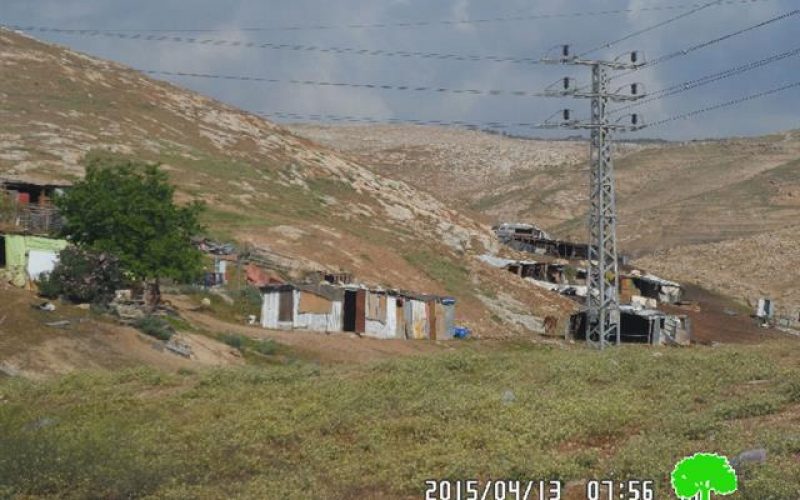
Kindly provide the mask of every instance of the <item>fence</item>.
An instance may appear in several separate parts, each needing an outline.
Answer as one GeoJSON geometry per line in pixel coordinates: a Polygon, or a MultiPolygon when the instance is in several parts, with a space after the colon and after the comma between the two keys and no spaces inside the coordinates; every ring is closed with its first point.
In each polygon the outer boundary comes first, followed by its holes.
{"type": "Polygon", "coordinates": [[[9,226],[16,230],[20,230],[27,233],[44,235],[59,232],[63,226],[64,220],[55,206],[51,205],[29,205],[11,202],[7,196],[0,199],[0,223],[4,226],[9,226]]]}

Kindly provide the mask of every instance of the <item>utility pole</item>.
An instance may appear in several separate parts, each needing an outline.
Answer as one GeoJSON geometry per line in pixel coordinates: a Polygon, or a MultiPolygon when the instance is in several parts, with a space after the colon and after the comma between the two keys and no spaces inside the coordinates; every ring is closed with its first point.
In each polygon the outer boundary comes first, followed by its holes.
{"type": "Polygon", "coordinates": [[[560,126],[578,129],[587,129],[591,132],[589,195],[590,204],[588,222],[589,231],[588,288],[586,303],[587,322],[586,329],[586,340],[590,345],[602,349],[611,344],[619,345],[621,341],[619,290],[619,266],[616,235],[617,217],[612,132],[622,130],[635,130],[640,128],[637,114],[628,115],[631,124],[610,123],[607,114],[609,102],[632,101],[644,98],[640,84],[631,84],[627,93],[623,88],[612,91],[609,86],[609,71],[636,69],[642,65],[637,52],[628,53],[629,62],[624,62],[619,58],[610,61],[583,59],[579,56],[572,56],[568,45],[560,46],[561,54],[560,58],[545,58],[543,62],[587,66],[591,68],[591,85],[587,88],[574,86],[574,79],[568,77],[547,88],[547,96],[585,98],[590,100],[590,121],[582,122],[570,119],[570,110],[564,110],[560,126]]]}

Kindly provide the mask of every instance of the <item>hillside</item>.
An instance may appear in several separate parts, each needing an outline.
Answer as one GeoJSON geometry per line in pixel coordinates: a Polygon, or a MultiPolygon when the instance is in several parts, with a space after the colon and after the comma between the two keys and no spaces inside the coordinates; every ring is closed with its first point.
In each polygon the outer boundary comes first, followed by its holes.
{"type": "Polygon", "coordinates": [[[0,31],[0,62],[5,72],[0,84],[0,169],[5,177],[41,180],[74,180],[82,174],[85,155],[113,155],[160,162],[170,174],[182,200],[200,198],[209,206],[206,222],[212,234],[290,257],[295,267],[306,269],[346,269],[367,283],[456,296],[462,303],[460,319],[487,335],[509,333],[497,320],[517,312],[562,317],[573,306],[567,301],[508,278],[468,257],[489,250],[495,243],[487,227],[404,182],[385,177],[260,118],[173,85],[149,79],[134,70],[6,31],[0,31]]]}
{"type": "MultiPolygon", "coordinates": [[[[332,147],[341,153],[349,155],[384,175],[403,180],[460,206],[492,223],[505,220],[529,219],[534,214],[539,224],[554,227],[577,216],[582,208],[581,202],[586,199],[583,170],[589,144],[578,141],[525,140],[454,128],[400,125],[372,125],[368,126],[295,124],[289,127],[296,133],[332,147]]],[[[626,154],[643,146],[625,145],[622,150],[626,154]]]]}
{"type": "Polygon", "coordinates": [[[654,271],[684,281],[698,283],[725,295],[744,299],[750,306],[755,306],[759,298],[770,297],[778,302],[778,314],[796,317],[800,310],[800,296],[797,285],[797,271],[800,267],[800,250],[797,245],[800,240],[800,226],[796,225],[785,229],[749,237],[702,245],[682,246],[639,260],[639,264],[654,271]]]}
{"type": "MultiPolygon", "coordinates": [[[[620,246],[622,251],[641,259],[636,263],[676,279],[695,280],[744,300],[765,294],[788,299],[788,281],[797,276],[797,254],[790,235],[800,213],[800,130],[763,137],[661,144],[623,144],[618,147],[617,166],[620,246]],[[756,272],[765,257],[769,263],[769,274],[756,272]]],[[[514,220],[536,222],[560,236],[585,240],[588,144],[578,142],[523,140],[459,130],[433,130],[412,126],[384,126],[378,127],[311,125],[292,126],[297,133],[335,147],[342,153],[352,155],[382,174],[397,177],[477,212],[487,221],[514,220]]]]}
{"type": "MultiPolygon", "coordinates": [[[[800,130],[771,136],[685,143],[645,144],[622,143],[618,145],[617,164],[622,250],[635,255],[685,244],[704,243],[757,234],[786,227],[795,220],[800,199],[800,130]]],[[[488,221],[515,220],[535,221],[546,228],[565,236],[582,237],[588,189],[586,167],[588,144],[574,141],[525,140],[456,129],[433,129],[415,126],[339,126],[298,124],[290,128],[297,133],[336,148],[340,152],[354,156],[381,174],[398,177],[430,192],[481,213],[488,221]]]]}

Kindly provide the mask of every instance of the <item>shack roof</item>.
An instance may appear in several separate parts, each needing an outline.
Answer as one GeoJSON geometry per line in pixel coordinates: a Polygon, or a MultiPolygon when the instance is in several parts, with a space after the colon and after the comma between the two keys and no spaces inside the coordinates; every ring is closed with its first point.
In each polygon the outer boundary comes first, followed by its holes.
{"type": "Polygon", "coordinates": [[[0,186],[5,187],[10,184],[13,185],[24,185],[47,188],[67,188],[73,185],[70,181],[62,180],[56,180],[49,178],[31,175],[5,175],[0,178],[0,186]]]}
{"type": "Polygon", "coordinates": [[[639,280],[662,286],[681,287],[679,283],[667,280],[651,274],[645,274],[631,273],[625,276],[625,277],[639,280]]]}
{"type": "Polygon", "coordinates": [[[274,293],[283,291],[298,290],[305,292],[312,293],[333,300],[342,300],[345,291],[353,291],[364,290],[376,294],[383,294],[400,297],[409,300],[416,300],[426,302],[437,301],[447,305],[455,303],[456,299],[450,296],[441,296],[400,290],[376,288],[370,288],[363,285],[350,284],[344,285],[331,284],[325,282],[317,284],[299,284],[293,283],[273,284],[269,284],[259,287],[263,293],[274,293]]]}
{"type": "Polygon", "coordinates": [[[530,260],[520,260],[508,259],[494,256],[486,254],[478,257],[478,259],[485,263],[489,264],[490,266],[499,268],[503,268],[507,267],[511,265],[535,265],[541,262],[530,260]]]}
{"type": "Polygon", "coordinates": [[[644,308],[640,308],[627,304],[623,305],[620,305],[620,312],[648,318],[658,318],[667,316],[664,312],[657,310],[644,308]]]}

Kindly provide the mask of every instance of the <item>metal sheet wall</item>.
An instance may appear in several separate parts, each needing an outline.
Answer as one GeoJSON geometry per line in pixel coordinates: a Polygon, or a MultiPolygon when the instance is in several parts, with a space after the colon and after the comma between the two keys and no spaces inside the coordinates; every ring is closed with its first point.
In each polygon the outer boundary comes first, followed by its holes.
{"type": "Polygon", "coordinates": [[[383,307],[383,316],[382,321],[375,320],[367,318],[366,323],[365,336],[385,339],[398,338],[397,326],[396,297],[392,296],[385,296],[385,307],[383,307]]]}

